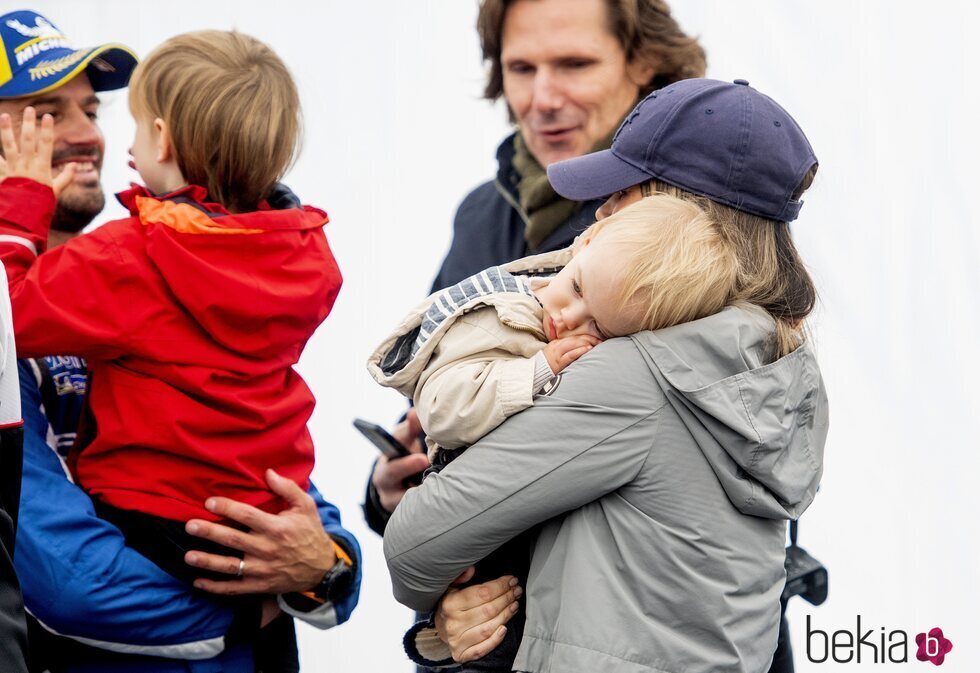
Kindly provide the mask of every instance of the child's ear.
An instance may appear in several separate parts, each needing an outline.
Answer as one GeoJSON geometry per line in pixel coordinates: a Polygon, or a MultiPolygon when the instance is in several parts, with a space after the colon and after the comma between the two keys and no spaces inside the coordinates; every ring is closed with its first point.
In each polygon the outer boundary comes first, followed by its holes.
{"type": "Polygon", "coordinates": [[[576,255],[582,251],[592,241],[594,234],[588,230],[587,230],[575,238],[571,246],[572,252],[572,256],[576,255]]]}
{"type": "Polygon", "coordinates": [[[153,123],[157,138],[157,155],[156,160],[160,163],[165,163],[171,160],[173,156],[173,150],[168,125],[162,118],[156,118],[153,123]]]}

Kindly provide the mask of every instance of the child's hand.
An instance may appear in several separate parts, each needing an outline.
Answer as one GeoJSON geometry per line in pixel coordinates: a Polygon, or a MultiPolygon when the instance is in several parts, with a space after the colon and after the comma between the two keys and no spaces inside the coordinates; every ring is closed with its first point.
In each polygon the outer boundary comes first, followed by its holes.
{"type": "Polygon", "coordinates": [[[53,120],[51,115],[44,115],[39,132],[36,125],[36,113],[33,107],[24,108],[19,147],[14,133],[12,120],[9,114],[0,114],[0,139],[4,156],[0,158],[0,180],[9,177],[20,177],[32,179],[41,184],[51,186],[56,196],[75,179],[75,163],[68,163],[57,177],[53,177],[51,163],[54,143],[53,120]]]}
{"type": "Polygon", "coordinates": [[[543,350],[546,358],[553,372],[557,374],[602,341],[593,335],[575,335],[554,340],[548,343],[543,350]]]}

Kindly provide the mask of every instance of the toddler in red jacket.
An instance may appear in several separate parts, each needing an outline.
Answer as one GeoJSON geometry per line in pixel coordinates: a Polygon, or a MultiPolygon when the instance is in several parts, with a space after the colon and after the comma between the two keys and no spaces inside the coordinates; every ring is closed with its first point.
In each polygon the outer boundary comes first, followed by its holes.
{"type": "Polygon", "coordinates": [[[131,214],[44,253],[57,188],[71,180],[72,168],[51,180],[52,119],[47,115],[36,135],[34,110],[26,108],[19,149],[8,116],[0,121],[8,177],[0,185],[0,257],[8,274],[19,356],[26,357],[65,353],[86,357],[91,373],[89,409],[68,463],[77,482],[94,498],[101,515],[119,524],[136,547],[175,574],[186,576],[183,553],[191,539],[182,530],[189,518],[218,519],[202,506],[209,495],[220,494],[272,513],[286,505],[265,483],[269,467],[307,489],[315,453],[306,423],[315,405],[312,393],[293,368],[310,336],[329,313],[341,286],[341,276],[324,234],[325,212],[299,203],[279,182],[297,152],[301,111],[296,86],[282,61],[263,42],[236,32],[206,31],[173,37],[150,54],[134,71],[128,98],[137,128],[130,154],[145,184],[118,195],[131,214]]]}

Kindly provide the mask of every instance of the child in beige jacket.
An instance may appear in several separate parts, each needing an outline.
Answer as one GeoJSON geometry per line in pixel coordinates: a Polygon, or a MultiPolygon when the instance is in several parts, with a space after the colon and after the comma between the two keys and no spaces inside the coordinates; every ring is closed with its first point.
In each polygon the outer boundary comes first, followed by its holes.
{"type": "Polygon", "coordinates": [[[433,464],[445,464],[453,457],[440,451],[466,448],[509,417],[533,404],[533,399],[565,368],[603,340],[645,330],[659,329],[714,314],[729,303],[728,289],[736,272],[734,258],[711,219],[696,205],[663,193],[644,199],[589,227],[570,248],[522,259],[481,272],[452,287],[436,292],[415,308],[369,358],[368,369],[379,384],[394,388],[414,401],[433,464]]]}

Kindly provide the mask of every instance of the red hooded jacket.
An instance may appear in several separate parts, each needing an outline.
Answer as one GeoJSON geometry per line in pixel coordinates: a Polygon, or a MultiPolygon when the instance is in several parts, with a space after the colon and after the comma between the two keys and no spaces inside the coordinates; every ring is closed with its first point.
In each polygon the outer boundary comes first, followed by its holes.
{"type": "Polygon", "coordinates": [[[19,357],[68,353],[85,357],[90,368],[89,413],[69,462],[76,479],[89,493],[111,505],[176,520],[217,518],[202,507],[206,498],[217,493],[275,513],[285,505],[267,487],[263,472],[270,467],[306,488],[315,458],[307,424],[314,406],[314,396],[293,368],[309,338],[331,309],[343,281],[322,229],[328,220],[325,212],[307,206],[274,210],[264,202],[256,212],[230,215],[221,205],[206,202],[206,190],[193,185],[159,198],[138,186],[118,196],[133,216],[106,224],[43,254],[56,201],[51,189],[28,179],[10,178],[0,183],[0,256],[8,276],[19,357]]]}

